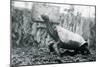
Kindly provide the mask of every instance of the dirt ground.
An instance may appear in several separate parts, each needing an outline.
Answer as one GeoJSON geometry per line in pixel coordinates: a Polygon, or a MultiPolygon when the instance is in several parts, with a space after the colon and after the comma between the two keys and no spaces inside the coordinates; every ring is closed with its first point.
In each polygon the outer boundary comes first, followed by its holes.
{"type": "Polygon", "coordinates": [[[96,61],[96,51],[91,49],[90,52],[91,50],[91,55],[83,55],[79,54],[72,56],[68,55],[64,56],[59,59],[59,57],[55,54],[51,54],[47,48],[43,48],[39,49],[34,47],[23,47],[19,48],[12,48],[11,51],[11,65],[36,65],[49,64],[53,64],[66,63],[70,63],[81,62],[85,62],[96,61]]]}

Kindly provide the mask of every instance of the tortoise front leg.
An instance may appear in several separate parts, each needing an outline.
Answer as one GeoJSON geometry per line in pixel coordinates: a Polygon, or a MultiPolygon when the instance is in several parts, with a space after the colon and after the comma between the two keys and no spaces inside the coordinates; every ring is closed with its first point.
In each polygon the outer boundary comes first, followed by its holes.
{"type": "Polygon", "coordinates": [[[60,56],[60,49],[59,45],[60,41],[57,41],[53,46],[54,49],[58,56],[60,56]]]}

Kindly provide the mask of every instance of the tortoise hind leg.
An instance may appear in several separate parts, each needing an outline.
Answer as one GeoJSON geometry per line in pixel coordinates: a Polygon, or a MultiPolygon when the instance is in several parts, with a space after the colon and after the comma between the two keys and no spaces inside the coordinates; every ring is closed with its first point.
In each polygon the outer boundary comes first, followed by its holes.
{"type": "Polygon", "coordinates": [[[83,53],[85,55],[91,54],[91,53],[87,47],[85,47],[83,53]]]}
{"type": "Polygon", "coordinates": [[[82,55],[86,55],[91,54],[90,49],[89,51],[88,45],[84,45],[80,47],[80,52],[81,50],[82,55]]]}

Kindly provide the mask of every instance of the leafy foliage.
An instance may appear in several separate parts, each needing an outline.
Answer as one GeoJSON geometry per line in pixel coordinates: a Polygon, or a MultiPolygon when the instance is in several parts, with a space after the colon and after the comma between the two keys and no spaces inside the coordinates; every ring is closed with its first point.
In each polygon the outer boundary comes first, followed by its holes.
{"type": "MultiPolygon", "coordinates": [[[[59,58],[56,54],[50,54],[50,51],[48,50],[48,46],[50,42],[54,42],[54,41],[49,35],[45,29],[45,24],[41,23],[38,23],[34,21],[33,22],[31,17],[36,17],[36,15],[31,16],[32,14],[32,12],[26,9],[20,9],[13,7],[12,10],[11,21],[12,19],[11,26],[11,38],[12,42],[11,55],[11,61],[12,65],[30,65],[43,64],[47,64],[60,63],[59,58]]],[[[72,5],[71,8],[67,10],[68,9],[64,10],[68,12],[67,14],[59,14],[59,24],[63,27],[73,32],[77,33],[81,35],[87,40],[88,40],[91,48],[90,48],[92,55],[90,56],[84,56],[79,54],[74,56],[65,56],[61,58],[62,62],[65,63],[74,62],[91,61],[95,61],[96,59],[95,53],[96,41],[96,25],[95,18],[90,18],[82,17],[80,12],[77,13],[77,15],[74,15],[74,8],[72,5]]],[[[34,7],[34,9],[33,12],[35,9],[34,7]]]]}

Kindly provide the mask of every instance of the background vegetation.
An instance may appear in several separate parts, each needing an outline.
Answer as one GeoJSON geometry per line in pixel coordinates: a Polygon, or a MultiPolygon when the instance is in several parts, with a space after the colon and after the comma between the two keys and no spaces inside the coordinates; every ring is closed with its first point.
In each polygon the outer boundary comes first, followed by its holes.
{"type": "Polygon", "coordinates": [[[29,65],[44,64],[59,63],[61,62],[57,60],[58,58],[59,57],[55,54],[50,54],[48,47],[48,46],[53,40],[49,35],[45,29],[45,24],[40,22],[36,22],[32,20],[35,20],[42,21],[40,15],[45,13],[46,14],[49,16],[50,20],[50,21],[54,23],[53,25],[57,25],[56,24],[55,22],[60,23],[58,24],[65,28],[73,32],[78,33],[78,34],[83,36],[85,40],[87,40],[89,43],[89,48],[92,54],[91,56],[84,56],[79,54],[74,56],[69,56],[69,55],[62,57],[62,59],[63,63],[72,62],[92,61],[94,61],[96,60],[96,27],[95,17],[83,17],[81,14],[81,12],[77,12],[77,15],[74,15],[75,8],[71,4],[70,9],[67,9],[66,7],[65,11],[68,14],[63,13],[59,13],[59,7],[53,6],[46,4],[38,4],[38,5],[34,3],[32,9],[30,10],[24,8],[20,8],[14,7],[12,4],[11,13],[11,61],[12,65],[29,65]]]}

